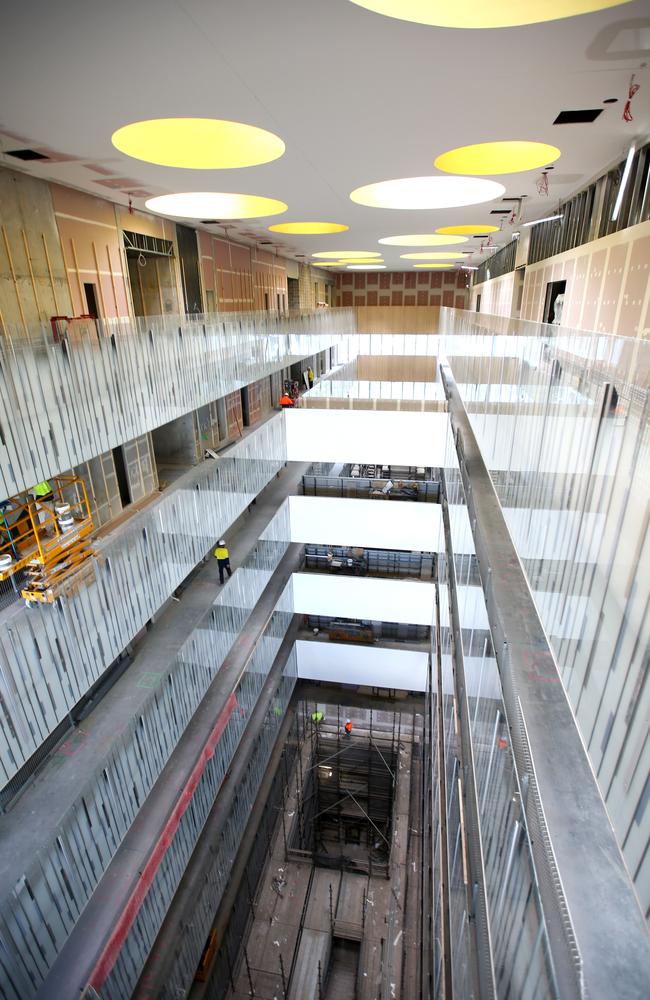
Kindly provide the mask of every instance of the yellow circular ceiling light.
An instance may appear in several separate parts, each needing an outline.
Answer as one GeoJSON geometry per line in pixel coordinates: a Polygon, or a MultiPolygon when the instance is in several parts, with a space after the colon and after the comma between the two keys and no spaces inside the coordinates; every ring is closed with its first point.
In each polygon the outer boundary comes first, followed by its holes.
{"type": "Polygon", "coordinates": [[[126,155],[145,162],[185,169],[227,169],[251,166],[269,162],[282,156],[286,146],[278,136],[261,128],[233,121],[204,118],[162,118],[136,122],[119,128],[111,137],[112,144],[126,155]]]}
{"type": "Polygon", "coordinates": [[[351,191],[350,198],[353,202],[370,207],[377,208],[419,210],[430,210],[478,204],[500,198],[505,192],[505,187],[496,181],[472,177],[444,176],[424,176],[395,179],[366,185],[351,191]]]}
{"type": "Polygon", "coordinates": [[[166,215],[199,219],[236,219],[255,218],[280,214],[286,211],[288,207],[284,202],[274,199],[255,195],[213,192],[186,192],[159,196],[146,200],[145,205],[149,210],[166,215]]]}
{"type": "Polygon", "coordinates": [[[272,225],[268,227],[269,231],[293,235],[316,235],[333,234],[343,232],[349,229],[348,225],[325,222],[292,222],[272,225]]]}
{"type": "Polygon", "coordinates": [[[505,140],[470,145],[453,149],[439,155],[433,163],[436,168],[447,173],[467,175],[494,175],[514,173],[537,169],[558,159],[562,153],[557,147],[541,142],[514,140],[505,140]]]}
{"type": "Polygon", "coordinates": [[[358,6],[386,16],[421,24],[452,28],[474,29],[507,27],[539,23],[580,15],[623,5],[631,0],[525,0],[467,0],[463,3],[453,4],[446,0],[351,0],[358,6]]]}
{"type": "Polygon", "coordinates": [[[461,225],[442,227],[436,228],[436,233],[447,235],[463,235],[486,234],[499,231],[499,227],[491,224],[477,224],[475,225],[461,225]]]}
{"type": "Polygon", "coordinates": [[[313,261],[311,266],[318,267],[343,267],[348,262],[332,261],[313,261]]]}
{"type": "Polygon", "coordinates": [[[363,270],[361,271],[386,269],[386,264],[348,264],[346,269],[353,270],[363,270]]]}
{"type": "Polygon", "coordinates": [[[366,259],[372,257],[376,258],[381,256],[381,252],[360,250],[345,250],[343,251],[326,251],[313,253],[311,257],[319,259],[341,259],[353,257],[366,259]]]}
{"type": "Polygon", "coordinates": [[[462,259],[470,254],[459,252],[414,252],[399,255],[401,259],[426,261],[443,260],[455,260],[462,259]]]}
{"type": "Polygon", "coordinates": [[[415,268],[438,269],[451,268],[456,265],[449,263],[417,263],[413,265],[415,268]]]}
{"type": "Polygon", "coordinates": [[[449,236],[434,234],[415,234],[411,235],[406,235],[386,237],[378,240],[380,244],[403,247],[453,245],[467,242],[467,237],[461,235],[449,236]]]}

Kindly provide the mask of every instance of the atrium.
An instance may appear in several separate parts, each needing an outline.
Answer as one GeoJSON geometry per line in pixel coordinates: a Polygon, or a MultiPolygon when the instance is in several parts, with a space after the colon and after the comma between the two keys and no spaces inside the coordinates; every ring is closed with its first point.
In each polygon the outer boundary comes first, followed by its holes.
{"type": "Polygon", "coordinates": [[[650,13],[645,0],[236,0],[37,0],[4,10],[0,78],[0,998],[10,1000],[642,1000],[650,993],[650,13]]]}

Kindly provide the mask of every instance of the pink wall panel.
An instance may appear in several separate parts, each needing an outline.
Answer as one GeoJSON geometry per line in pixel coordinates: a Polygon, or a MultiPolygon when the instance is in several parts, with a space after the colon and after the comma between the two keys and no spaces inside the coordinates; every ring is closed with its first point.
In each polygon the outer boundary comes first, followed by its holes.
{"type": "Polygon", "coordinates": [[[618,245],[610,248],[606,264],[605,274],[600,295],[600,306],[597,323],[598,329],[603,331],[610,332],[614,329],[623,280],[623,275],[628,249],[627,245],[618,245]]]}
{"type": "MultiPolygon", "coordinates": [[[[644,299],[648,287],[650,276],[650,237],[643,237],[633,242],[631,249],[626,280],[621,303],[618,326],[620,331],[628,335],[635,335],[638,331],[644,299]]],[[[643,325],[646,330],[649,324],[647,314],[643,319],[643,325]]],[[[650,310],[650,301],[647,308],[650,310]]]]}
{"type": "Polygon", "coordinates": [[[135,211],[131,213],[125,208],[121,206],[116,206],[117,221],[121,228],[155,237],[174,240],[174,223],[148,214],[135,211]]]}
{"type": "Polygon", "coordinates": [[[235,244],[231,244],[232,267],[236,270],[247,271],[251,272],[251,253],[249,248],[235,244]]]}
{"type": "Polygon", "coordinates": [[[592,254],[590,259],[584,301],[584,306],[582,316],[581,328],[587,330],[594,330],[596,321],[607,253],[607,250],[603,249],[592,254]]]}

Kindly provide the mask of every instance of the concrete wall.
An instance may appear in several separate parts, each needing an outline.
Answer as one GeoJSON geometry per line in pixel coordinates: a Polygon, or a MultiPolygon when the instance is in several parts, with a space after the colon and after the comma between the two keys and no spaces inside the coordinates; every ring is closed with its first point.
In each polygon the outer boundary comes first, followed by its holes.
{"type": "Polygon", "coordinates": [[[52,203],[50,187],[46,182],[6,169],[0,169],[0,324],[24,334],[26,329],[40,323],[47,323],[52,315],[68,315],[71,311],[71,295],[52,203]]]}
{"type": "Polygon", "coordinates": [[[155,459],[158,467],[165,465],[177,465],[190,466],[196,464],[198,458],[197,451],[197,439],[194,413],[190,412],[153,430],[151,434],[155,459]]]}

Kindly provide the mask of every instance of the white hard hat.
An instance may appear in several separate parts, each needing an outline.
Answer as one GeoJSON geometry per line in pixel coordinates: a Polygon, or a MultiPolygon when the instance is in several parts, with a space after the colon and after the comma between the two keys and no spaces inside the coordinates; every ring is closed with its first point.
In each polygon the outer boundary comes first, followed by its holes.
{"type": "Polygon", "coordinates": [[[226,544],[225,539],[221,539],[218,541],[218,545],[221,546],[225,546],[226,544]]]}

